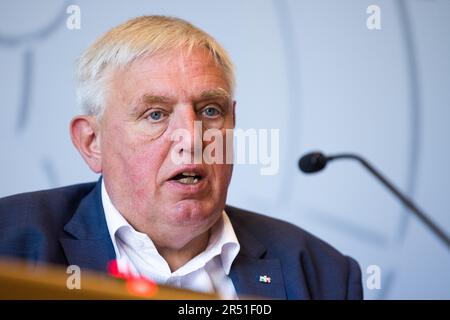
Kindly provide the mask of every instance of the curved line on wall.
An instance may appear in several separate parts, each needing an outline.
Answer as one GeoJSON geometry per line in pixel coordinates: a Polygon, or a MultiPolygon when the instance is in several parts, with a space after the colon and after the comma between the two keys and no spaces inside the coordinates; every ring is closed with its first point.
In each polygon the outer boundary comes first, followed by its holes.
{"type": "MultiPolygon", "coordinates": [[[[410,96],[409,99],[411,109],[410,112],[410,148],[408,158],[408,169],[406,187],[406,192],[409,197],[413,197],[416,191],[419,163],[419,159],[421,148],[421,135],[422,131],[420,119],[421,113],[421,89],[419,83],[418,61],[416,51],[416,47],[413,34],[411,19],[406,4],[404,0],[398,0],[396,4],[398,8],[400,27],[402,28],[405,51],[405,60],[407,65],[409,92],[410,96]]],[[[406,208],[403,211],[397,231],[397,240],[401,242],[404,240],[409,224],[410,214],[406,208]]]]}
{"type": "Polygon", "coordinates": [[[17,117],[16,128],[16,132],[19,133],[23,131],[29,118],[30,112],[30,102],[33,80],[33,71],[34,57],[33,53],[31,49],[27,49],[23,54],[23,67],[21,83],[21,88],[22,94],[20,98],[19,108],[17,117]]]}
{"type": "Polygon", "coordinates": [[[48,156],[41,159],[41,167],[43,172],[44,172],[48,182],[49,187],[52,188],[60,185],[60,179],[55,165],[51,159],[48,156]]]}
{"type": "Polygon", "coordinates": [[[293,173],[297,171],[296,160],[292,164],[288,160],[293,158],[289,146],[299,145],[299,137],[294,134],[297,130],[301,110],[300,103],[298,98],[300,89],[300,76],[299,53],[295,36],[293,30],[294,28],[290,17],[288,5],[285,0],[273,0],[273,4],[278,21],[280,32],[280,36],[283,44],[285,57],[287,80],[289,99],[289,110],[285,135],[287,142],[284,154],[286,163],[289,163],[281,173],[281,184],[278,198],[287,203],[292,197],[293,173]]]}
{"type": "MultiPolygon", "coordinates": [[[[422,106],[421,103],[421,94],[419,82],[418,60],[416,53],[416,47],[413,34],[411,20],[405,0],[397,0],[396,4],[399,17],[400,25],[403,37],[408,84],[409,88],[410,118],[410,131],[409,150],[407,168],[408,168],[406,186],[406,194],[412,198],[416,190],[419,164],[419,157],[421,149],[421,137],[422,129],[420,119],[422,106]]],[[[395,240],[398,250],[405,240],[409,225],[411,215],[407,208],[404,208],[398,225],[395,240]]],[[[378,295],[376,299],[386,299],[390,293],[395,276],[395,272],[392,266],[389,272],[389,278],[384,280],[388,285],[383,288],[378,295]]]]}
{"type": "Polygon", "coordinates": [[[66,10],[69,4],[68,0],[63,2],[62,6],[55,17],[45,26],[35,31],[14,36],[5,35],[0,33],[0,44],[12,47],[24,43],[43,39],[53,32],[53,31],[57,29],[61,22],[65,20],[66,14],[66,10]]]}
{"type": "MultiPolygon", "coordinates": [[[[31,105],[31,94],[33,81],[34,57],[32,49],[29,46],[23,54],[23,67],[21,83],[21,95],[18,107],[18,114],[16,122],[16,132],[19,133],[23,132],[26,126],[29,117],[31,105]]],[[[65,20],[67,7],[69,4],[69,0],[63,1],[63,3],[56,16],[44,27],[32,32],[14,36],[2,35],[0,32],[0,44],[9,47],[17,46],[23,43],[28,43],[29,45],[34,41],[42,40],[57,29],[61,22],[65,20]]]]}

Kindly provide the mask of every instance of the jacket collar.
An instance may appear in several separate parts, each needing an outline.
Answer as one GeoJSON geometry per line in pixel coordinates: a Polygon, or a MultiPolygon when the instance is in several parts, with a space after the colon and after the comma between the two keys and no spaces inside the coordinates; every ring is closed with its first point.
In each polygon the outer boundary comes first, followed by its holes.
{"type": "Polygon", "coordinates": [[[116,258],[112,242],[110,238],[104,213],[101,198],[101,177],[91,191],[81,201],[71,220],[65,225],[64,230],[74,238],[63,237],[60,241],[68,261],[72,265],[77,265],[82,268],[106,272],[107,268],[108,262],[116,258]]]}
{"type": "MultiPolygon", "coordinates": [[[[256,298],[260,297],[272,299],[287,299],[286,292],[281,265],[279,259],[269,259],[265,257],[267,249],[252,233],[250,229],[244,226],[234,214],[229,215],[241,247],[241,249],[231,268],[230,275],[237,293],[240,298],[256,298]]],[[[227,206],[226,211],[231,213],[234,209],[227,206]]]]}

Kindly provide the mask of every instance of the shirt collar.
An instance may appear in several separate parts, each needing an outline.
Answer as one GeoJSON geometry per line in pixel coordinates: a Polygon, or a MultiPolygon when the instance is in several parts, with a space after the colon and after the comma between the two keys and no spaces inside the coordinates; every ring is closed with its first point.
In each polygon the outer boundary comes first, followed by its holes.
{"type": "Polygon", "coordinates": [[[233,262],[240,250],[240,245],[237,238],[230,220],[228,216],[224,210],[222,216],[216,223],[212,228],[208,245],[204,252],[199,255],[204,255],[204,260],[209,261],[218,255],[220,256],[223,269],[228,276],[233,262]]]}
{"type": "Polygon", "coordinates": [[[102,202],[108,229],[110,237],[112,241],[116,255],[117,260],[121,259],[120,258],[120,252],[118,249],[116,238],[116,233],[119,229],[123,227],[127,228],[128,227],[134,230],[134,229],[128,222],[120,213],[113,204],[106,190],[105,186],[104,179],[102,179],[101,186],[101,190],[102,202]]]}
{"type": "MultiPolygon", "coordinates": [[[[223,211],[222,215],[211,229],[209,241],[206,249],[188,262],[175,272],[185,274],[199,267],[203,267],[216,256],[220,256],[221,261],[224,272],[229,275],[232,264],[239,252],[240,246],[231,222],[225,211],[223,211]]],[[[120,252],[118,249],[116,235],[117,231],[122,228],[128,228],[134,233],[140,237],[146,235],[137,231],[132,227],[115,207],[112,202],[106,190],[104,181],[102,178],[102,201],[108,228],[109,234],[113,244],[117,259],[120,260],[120,252]]],[[[150,238],[149,245],[155,246],[150,238]]]]}

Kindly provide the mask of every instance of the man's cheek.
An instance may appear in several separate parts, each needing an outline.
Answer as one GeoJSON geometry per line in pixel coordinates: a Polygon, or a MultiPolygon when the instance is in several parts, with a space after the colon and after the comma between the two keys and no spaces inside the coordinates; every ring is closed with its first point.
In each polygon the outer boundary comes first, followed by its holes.
{"type": "Polygon", "coordinates": [[[156,176],[158,169],[153,166],[152,160],[144,156],[139,157],[128,158],[128,163],[127,170],[123,173],[128,176],[131,183],[131,187],[132,193],[131,197],[138,203],[145,206],[146,203],[154,197],[157,191],[156,176]]]}
{"type": "Polygon", "coordinates": [[[138,184],[147,184],[151,182],[155,181],[157,173],[159,169],[157,164],[159,163],[153,158],[149,155],[146,154],[142,155],[137,155],[128,159],[128,168],[129,172],[124,174],[131,174],[135,183],[138,184]]]}
{"type": "Polygon", "coordinates": [[[227,189],[231,179],[232,169],[232,165],[224,164],[216,164],[214,170],[215,172],[213,184],[215,185],[216,192],[220,194],[224,193],[227,189]]]}

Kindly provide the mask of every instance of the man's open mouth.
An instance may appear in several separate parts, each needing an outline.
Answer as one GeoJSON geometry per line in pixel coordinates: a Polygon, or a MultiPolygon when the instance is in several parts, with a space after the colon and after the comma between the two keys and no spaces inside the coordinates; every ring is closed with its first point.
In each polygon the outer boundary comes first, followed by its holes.
{"type": "Polygon", "coordinates": [[[171,179],[172,180],[176,181],[183,184],[195,184],[199,182],[202,178],[202,176],[194,172],[183,172],[179,174],[178,174],[171,179]]]}

